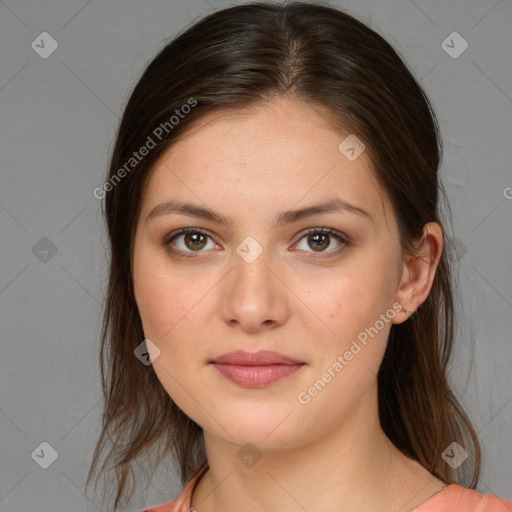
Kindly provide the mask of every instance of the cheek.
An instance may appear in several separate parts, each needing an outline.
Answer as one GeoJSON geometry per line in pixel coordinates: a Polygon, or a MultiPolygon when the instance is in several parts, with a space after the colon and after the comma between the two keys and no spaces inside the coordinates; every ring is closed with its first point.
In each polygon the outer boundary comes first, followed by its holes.
{"type": "Polygon", "coordinates": [[[197,337],[193,334],[198,325],[187,314],[192,315],[200,304],[197,304],[200,298],[198,289],[186,282],[170,276],[155,265],[149,265],[142,268],[134,269],[136,295],[145,338],[149,339],[158,347],[160,354],[152,363],[154,371],[167,393],[180,408],[189,412],[191,408],[190,393],[196,394],[192,377],[197,369],[197,356],[200,352],[197,337]]]}
{"type": "Polygon", "coordinates": [[[134,256],[134,291],[137,298],[137,304],[146,337],[153,340],[158,344],[163,342],[170,337],[175,329],[185,318],[186,313],[192,308],[197,300],[196,296],[198,292],[191,284],[190,280],[185,279],[176,274],[171,272],[164,256],[158,256],[152,251],[141,246],[134,256]]]}
{"type": "Polygon", "coordinates": [[[160,349],[160,355],[154,362],[155,371],[168,391],[174,393],[179,391],[173,384],[174,380],[165,371],[173,375],[182,375],[191,372],[206,358],[204,341],[208,328],[209,315],[215,310],[212,300],[214,294],[209,293],[216,283],[214,276],[199,276],[195,279],[191,277],[189,272],[181,274],[175,270],[171,271],[167,263],[156,258],[144,258],[142,252],[139,260],[134,260],[134,286],[140,315],[145,337],[153,342],[160,349]]]}
{"type": "Polygon", "coordinates": [[[351,268],[345,268],[337,272],[335,271],[318,280],[315,287],[308,286],[302,288],[299,296],[303,297],[304,302],[324,320],[325,324],[339,336],[354,335],[357,330],[374,324],[381,314],[390,308],[394,292],[393,288],[394,276],[389,272],[381,271],[374,265],[367,265],[359,264],[351,268]]]}
{"type": "Polygon", "coordinates": [[[146,271],[138,275],[135,281],[135,291],[137,298],[138,308],[144,331],[146,337],[156,342],[161,341],[164,336],[183,315],[185,312],[182,300],[174,301],[170,300],[173,296],[171,284],[164,276],[158,275],[152,271],[146,271]]]}
{"type": "Polygon", "coordinates": [[[340,356],[344,359],[342,372],[336,373],[338,377],[332,387],[345,386],[364,389],[377,372],[386,348],[389,332],[395,312],[392,308],[394,276],[381,255],[380,260],[370,258],[364,261],[360,260],[351,265],[330,274],[328,278],[318,279],[316,287],[303,287],[301,292],[305,302],[317,315],[307,315],[309,325],[308,332],[317,332],[315,341],[322,350],[318,354],[322,369],[332,367],[340,356]],[[319,335],[318,325],[323,334],[319,335]]]}

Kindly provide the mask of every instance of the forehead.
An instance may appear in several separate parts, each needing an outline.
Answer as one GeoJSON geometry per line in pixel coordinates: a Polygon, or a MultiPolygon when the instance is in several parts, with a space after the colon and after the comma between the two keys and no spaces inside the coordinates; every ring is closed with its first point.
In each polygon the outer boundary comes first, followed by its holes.
{"type": "Polygon", "coordinates": [[[389,206],[373,172],[371,161],[366,151],[352,162],[338,147],[350,135],[349,131],[335,128],[329,120],[330,113],[325,108],[282,97],[272,101],[243,109],[220,111],[202,118],[165,152],[155,165],[146,190],[146,202],[153,204],[173,198],[185,200],[195,199],[207,204],[228,201],[233,210],[239,205],[244,210],[259,211],[321,201],[335,194],[352,203],[361,205],[378,220],[389,206]]]}

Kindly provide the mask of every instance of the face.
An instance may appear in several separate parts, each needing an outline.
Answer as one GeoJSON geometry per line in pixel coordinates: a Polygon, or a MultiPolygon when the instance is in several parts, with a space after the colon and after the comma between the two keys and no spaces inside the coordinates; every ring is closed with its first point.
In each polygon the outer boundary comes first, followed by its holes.
{"type": "Polygon", "coordinates": [[[392,323],[397,323],[395,293],[400,281],[401,256],[396,221],[387,198],[374,178],[366,151],[353,161],[338,148],[347,135],[327,124],[325,111],[284,97],[249,111],[224,113],[204,120],[164,154],[155,167],[146,188],[136,232],[134,250],[134,290],[145,335],[161,351],[153,361],[154,370],[166,391],[184,412],[210,434],[239,447],[250,441],[260,448],[299,446],[348,423],[355,412],[375,413],[376,404],[370,391],[376,389],[376,378],[392,323]],[[271,366],[261,360],[258,368],[239,365],[213,364],[221,355],[237,350],[253,353],[263,350],[274,351],[301,364],[271,366]],[[176,211],[169,202],[194,204],[195,209],[176,211]],[[335,208],[306,211],[309,207],[330,202],[335,208]],[[204,214],[207,207],[214,215],[204,214]]]}

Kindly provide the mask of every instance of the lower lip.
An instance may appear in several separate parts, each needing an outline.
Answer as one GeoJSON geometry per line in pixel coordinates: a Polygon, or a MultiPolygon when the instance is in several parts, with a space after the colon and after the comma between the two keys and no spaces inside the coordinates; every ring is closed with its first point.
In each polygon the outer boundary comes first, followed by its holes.
{"type": "Polygon", "coordinates": [[[260,366],[246,365],[240,365],[213,363],[212,364],[224,377],[242,386],[250,388],[257,388],[264,387],[276,381],[291,375],[295,373],[305,365],[303,364],[290,365],[278,364],[260,366]]]}

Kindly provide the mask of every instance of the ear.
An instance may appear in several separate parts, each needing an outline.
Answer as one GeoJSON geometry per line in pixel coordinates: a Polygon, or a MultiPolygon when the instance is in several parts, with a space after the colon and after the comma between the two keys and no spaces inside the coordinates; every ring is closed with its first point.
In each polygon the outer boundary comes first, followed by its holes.
{"type": "Polygon", "coordinates": [[[400,283],[395,296],[395,301],[402,305],[403,309],[397,313],[393,319],[393,324],[400,324],[409,318],[427,298],[431,289],[439,261],[441,257],[444,245],[444,234],[440,224],[433,222],[425,224],[421,240],[416,244],[417,254],[413,256],[407,255],[405,260],[402,265],[402,270],[400,283]],[[411,311],[406,313],[406,309],[411,311]]]}

